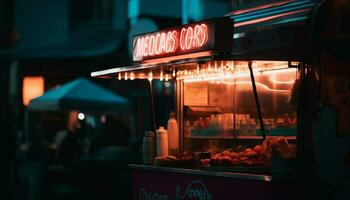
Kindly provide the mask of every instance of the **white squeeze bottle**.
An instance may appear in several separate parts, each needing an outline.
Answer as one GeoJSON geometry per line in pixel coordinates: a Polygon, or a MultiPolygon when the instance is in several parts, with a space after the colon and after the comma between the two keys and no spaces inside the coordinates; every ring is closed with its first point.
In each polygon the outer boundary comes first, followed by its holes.
{"type": "Polygon", "coordinates": [[[179,151],[179,130],[177,121],[175,118],[175,114],[174,112],[170,112],[169,119],[167,125],[168,134],[169,142],[169,150],[171,154],[177,154],[179,151]]]}
{"type": "Polygon", "coordinates": [[[158,130],[156,132],[156,148],[157,156],[159,157],[163,157],[168,156],[169,145],[168,144],[168,135],[167,130],[164,129],[164,127],[160,126],[158,130]]]}

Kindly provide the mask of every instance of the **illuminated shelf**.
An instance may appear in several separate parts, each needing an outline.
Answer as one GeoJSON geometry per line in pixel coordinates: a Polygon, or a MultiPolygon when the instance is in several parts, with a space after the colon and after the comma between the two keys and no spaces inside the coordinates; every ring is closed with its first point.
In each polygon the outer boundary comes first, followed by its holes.
{"type": "MultiPolygon", "coordinates": [[[[235,137],[231,136],[188,136],[190,137],[185,137],[185,139],[232,139],[235,137]]],[[[235,138],[240,139],[263,139],[262,136],[258,136],[256,135],[254,136],[238,136],[235,138]]],[[[296,136],[282,136],[289,140],[295,140],[296,138],[296,136]]],[[[266,136],[269,137],[281,137],[279,136],[266,136]]]]}

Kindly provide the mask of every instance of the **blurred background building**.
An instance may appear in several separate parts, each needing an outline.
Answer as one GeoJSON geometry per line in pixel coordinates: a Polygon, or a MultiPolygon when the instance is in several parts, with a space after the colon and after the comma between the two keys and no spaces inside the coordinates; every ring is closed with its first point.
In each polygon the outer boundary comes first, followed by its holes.
{"type": "MultiPolygon", "coordinates": [[[[2,131],[1,150],[4,163],[2,172],[6,175],[1,180],[6,184],[12,182],[12,188],[3,188],[5,197],[0,199],[10,198],[16,184],[16,153],[21,143],[24,139],[24,115],[26,107],[31,99],[41,95],[46,91],[79,77],[90,77],[90,72],[115,66],[125,66],[131,64],[131,43],[133,35],[157,30],[166,27],[198,21],[206,18],[223,16],[229,12],[231,7],[236,6],[228,0],[182,0],[174,1],[152,0],[62,0],[58,1],[38,0],[3,0],[0,5],[0,42],[1,116],[2,131]]],[[[152,126],[148,114],[151,108],[146,81],[135,81],[131,82],[121,81],[117,83],[109,80],[93,80],[117,93],[132,102],[138,125],[135,131],[140,135],[152,126]]],[[[175,104],[170,84],[155,81],[154,88],[157,114],[157,124],[165,124],[170,110],[159,109],[166,107],[171,108],[175,104]],[[158,98],[165,95],[167,98],[158,98]]]]}

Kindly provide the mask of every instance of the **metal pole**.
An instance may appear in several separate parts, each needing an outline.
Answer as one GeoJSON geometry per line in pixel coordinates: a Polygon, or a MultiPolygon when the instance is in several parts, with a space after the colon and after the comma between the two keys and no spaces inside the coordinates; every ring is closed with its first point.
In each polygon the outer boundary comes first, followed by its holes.
{"type": "Polygon", "coordinates": [[[29,112],[30,112],[27,108],[24,113],[24,133],[21,139],[21,142],[25,141],[23,142],[27,143],[29,139],[30,124],[29,120],[30,120],[29,116],[29,112]]]}
{"type": "MultiPolygon", "coordinates": [[[[237,150],[237,145],[238,147],[237,143],[236,138],[237,140],[237,128],[236,123],[237,107],[237,88],[236,84],[233,85],[234,93],[233,91],[234,99],[234,103],[233,108],[234,106],[233,124],[233,146],[234,150],[237,150]]],[[[233,82],[236,83],[236,67],[234,64],[234,78],[233,82]]]]}
{"type": "Polygon", "coordinates": [[[263,137],[264,141],[266,139],[266,135],[264,127],[264,123],[263,122],[261,110],[260,106],[259,99],[256,87],[254,75],[252,68],[252,61],[249,61],[248,64],[249,69],[250,73],[254,95],[255,100],[257,109],[259,122],[263,137]]]}
{"type": "Polygon", "coordinates": [[[153,124],[154,131],[158,130],[157,129],[156,121],[155,110],[154,97],[153,93],[152,80],[149,81],[150,85],[150,93],[152,110],[153,124]]]}

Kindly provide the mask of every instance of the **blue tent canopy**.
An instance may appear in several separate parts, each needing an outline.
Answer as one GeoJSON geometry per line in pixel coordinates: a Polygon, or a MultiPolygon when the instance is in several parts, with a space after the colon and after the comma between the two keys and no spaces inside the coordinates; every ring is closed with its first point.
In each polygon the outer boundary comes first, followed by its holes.
{"type": "Polygon", "coordinates": [[[129,107],[128,104],[128,100],[109,91],[99,86],[84,78],[80,78],[64,85],[58,88],[53,89],[48,91],[43,95],[30,101],[28,108],[30,110],[44,111],[57,110],[73,110],[96,111],[107,111],[107,110],[120,112],[121,111],[127,111],[129,107]]]}

